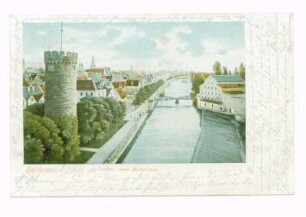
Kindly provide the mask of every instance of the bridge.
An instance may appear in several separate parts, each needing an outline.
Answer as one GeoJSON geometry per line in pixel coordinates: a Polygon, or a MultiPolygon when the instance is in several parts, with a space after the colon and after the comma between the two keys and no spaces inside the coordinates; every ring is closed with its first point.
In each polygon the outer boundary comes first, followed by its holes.
{"type": "Polygon", "coordinates": [[[188,95],[184,96],[176,97],[167,96],[161,97],[156,100],[162,101],[169,100],[191,100],[190,96],[188,95]]]}
{"type": "Polygon", "coordinates": [[[156,103],[155,107],[172,108],[193,107],[192,101],[190,97],[191,96],[185,95],[187,96],[175,97],[167,96],[158,98],[156,103]]]}

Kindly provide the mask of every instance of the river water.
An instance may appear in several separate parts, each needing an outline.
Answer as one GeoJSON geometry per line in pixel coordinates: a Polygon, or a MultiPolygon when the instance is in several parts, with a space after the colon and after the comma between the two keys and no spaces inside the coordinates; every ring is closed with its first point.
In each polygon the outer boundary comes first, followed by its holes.
{"type": "MultiPolygon", "coordinates": [[[[204,125],[207,129],[203,129],[201,134],[200,115],[192,105],[192,100],[180,100],[179,105],[175,105],[175,100],[162,100],[158,102],[156,107],[144,125],[144,127],[135,139],[130,149],[122,161],[122,163],[169,163],[212,162],[206,157],[202,157],[197,155],[205,155],[206,148],[207,144],[200,141],[199,143],[198,139],[206,138],[203,132],[209,130],[213,133],[212,137],[219,137],[218,142],[221,143],[225,141],[234,147],[238,148],[237,139],[235,135],[233,136],[233,128],[229,121],[222,129],[222,134],[231,134],[234,138],[231,143],[228,138],[222,138],[218,132],[214,132],[215,127],[213,122],[204,125]]],[[[165,98],[173,97],[176,98],[188,96],[191,90],[191,83],[189,79],[181,79],[170,82],[168,87],[165,90],[165,98]]],[[[234,149],[234,159],[239,158],[236,162],[241,161],[239,154],[239,150],[234,149]]],[[[224,162],[223,158],[220,162],[224,162]]]]}

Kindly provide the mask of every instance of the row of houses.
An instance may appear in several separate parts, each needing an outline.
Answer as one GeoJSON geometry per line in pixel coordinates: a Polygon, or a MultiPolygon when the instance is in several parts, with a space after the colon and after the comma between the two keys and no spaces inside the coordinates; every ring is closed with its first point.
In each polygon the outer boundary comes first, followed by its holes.
{"type": "Polygon", "coordinates": [[[245,118],[245,82],[242,78],[237,75],[210,75],[204,80],[204,84],[200,85],[200,90],[197,96],[197,105],[199,109],[205,109],[222,113],[231,114],[235,115],[236,119],[243,121],[245,118]]]}
{"type": "MultiPolygon", "coordinates": [[[[145,85],[150,83],[155,82],[155,76],[151,74],[147,74],[143,73],[138,74],[132,71],[127,71],[111,72],[109,68],[106,67],[102,68],[90,68],[89,70],[85,70],[81,73],[78,72],[76,83],[76,98],[78,103],[83,97],[110,97],[115,99],[119,101],[125,101],[129,102],[133,101],[135,95],[139,89],[145,85]]],[[[36,73],[30,73],[24,74],[23,85],[23,107],[25,108],[36,103],[44,103],[45,87],[45,74],[40,71],[36,73]]]]}

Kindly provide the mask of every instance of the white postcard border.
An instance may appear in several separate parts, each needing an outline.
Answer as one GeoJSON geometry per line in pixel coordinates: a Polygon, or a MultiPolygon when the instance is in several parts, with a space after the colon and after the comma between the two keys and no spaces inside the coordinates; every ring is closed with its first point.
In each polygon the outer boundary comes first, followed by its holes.
{"type": "Polygon", "coordinates": [[[124,15],[102,16],[36,16],[12,16],[11,21],[11,70],[10,74],[11,94],[11,192],[12,196],[139,196],[182,195],[250,195],[273,194],[292,194],[294,190],[294,179],[293,110],[293,14],[172,14],[170,15],[124,15]],[[246,139],[247,155],[245,164],[182,164],[116,165],[23,165],[22,72],[22,22],[57,22],[62,21],[85,22],[126,22],[183,21],[231,21],[239,20],[245,22],[246,44],[246,139]]]}

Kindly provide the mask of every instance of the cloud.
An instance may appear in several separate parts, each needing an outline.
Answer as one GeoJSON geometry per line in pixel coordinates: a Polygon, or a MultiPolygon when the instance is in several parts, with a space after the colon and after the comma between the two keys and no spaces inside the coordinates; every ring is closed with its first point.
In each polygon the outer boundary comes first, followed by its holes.
{"type": "Polygon", "coordinates": [[[169,53],[183,52],[186,51],[187,45],[187,43],[182,41],[179,36],[179,34],[181,34],[188,35],[192,33],[192,30],[187,26],[177,26],[175,27],[174,27],[167,32],[165,34],[163,37],[156,38],[152,38],[152,41],[155,43],[156,49],[161,51],[166,54],[169,53]]]}
{"type": "MultiPolygon", "coordinates": [[[[67,51],[79,52],[79,62],[83,62],[85,67],[89,67],[92,56],[95,56],[97,67],[108,66],[114,69],[128,69],[132,62],[134,69],[149,70],[177,70],[212,71],[212,67],[215,61],[219,60],[223,66],[227,66],[230,70],[234,68],[244,61],[244,55],[245,51],[243,46],[232,46],[222,35],[218,35],[214,30],[209,36],[201,29],[195,28],[187,23],[175,24],[159,29],[150,30],[150,24],[144,25],[113,23],[114,24],[64,26],[63,49],[67,51]]],[[[59,48],[59,32],[52,31],[55,36],[49,44],[44,47],[38,43],[43,43],[43,40],[38,40],[34,50],[27,50],[25,57],[28,62],[39,60],[43,64],[43,52],[45,49],[56,50],[59,48]]],[[[51,33],[49,32],[37,31],[33,33],[37,35],[46,35],[51,33]]]]}

